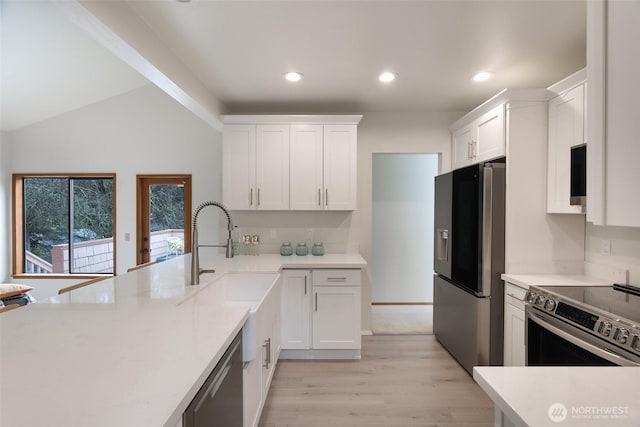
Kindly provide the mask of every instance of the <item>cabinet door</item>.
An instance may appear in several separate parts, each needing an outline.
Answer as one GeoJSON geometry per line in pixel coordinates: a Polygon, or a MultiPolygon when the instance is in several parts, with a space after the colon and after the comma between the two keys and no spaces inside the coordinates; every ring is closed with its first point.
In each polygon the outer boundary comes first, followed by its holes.
{"type": "Polygon", "coordinates": [[[257,125],[256,134],[256,204],[258,210],[289,210],[289,146],[290,142],[289,125],[257,125]]]}
{"type": "Polygon", "coordinates": [[[472,141],[474,137],[473,127],[471,124],[464,127],[453,133],[452,138],[452,149],[453,153],[452,164],[453,169],[459,168],[471,164],[472,158],[471,150],[472,146],[472,141]]]}
{"type": "Polygon", "coordinates": [[[587,176],[587,220],[597,225],[627,226],[640,227],[640,194],[636,187],[640,179],[640,169],[636,166],[640,155],[638,111],[640,107],[640,45],[638,41],[640,37],[640,8],[637,1],[587,1],[587,80],[589,84],[587,108],[588,125],[587,176]]]}
{"type": "Polygon", "coordinates": [[[357,151],[357,134],[356,125],[324,125],[324,165],[323,170],[324,184],[323,205],[325,210],[356,210],[357,151]]]}
{"type": "Polygon", "coordinates": [[[548,146],[547,213],[581,213],[582,207],[569,205],[570,195],[570,148],[584,143],[584,85],[579,85],[549,101],[548,146]]]}
{"type": "Polygon", "coordinates": [[[311,296],[311,272],[308,270],[283,270],[282,275],[282,295],[281,318],[281,345],[282,349],[309,349],[311,344],[310,340],[311,296]]]}
{"type": "Polygon", "coordinates": [[[243,372],[243,394],[244,424],[245,427],[253,427],[258,425],[259,421],[259,413],[263,395],[261,359],[256,359],[244,365],[243,372]]]}
{"type": "Polygon", "coordinates": [[[475,139],[472,144],[472,153],[474,157],[474,163],[480,162],[500,157],[505,155],[505,133],[504,110],[504,105],[501,105],[482,115],[482,116],[475,121],[476,133],[475,139]]]}
{"type": "Polygon", "coordinates": [[[313,349],[361,349],[360,312],[360,287],[350,286],[313,286],[314,297],[313,306],[313,349]]]}
{"type": "Polygon", "coordinates": [[[505,284],[504,343],[504,366],[525,366],[525,323],[524,300],[525,290],[516,286],[507,283],[505,284]]]}
{"type": "Polygon", "coordinates": [[[225,125],[223,132],[223,203],[228,209],[239,210],[255,209],[256,156],[256,125],[225,125]]]}
{"type": "Polygon", "coordinates": [[[290,166],[290,210],[322,210],[323,187],[323,125],[291,125],[290,166]]]}

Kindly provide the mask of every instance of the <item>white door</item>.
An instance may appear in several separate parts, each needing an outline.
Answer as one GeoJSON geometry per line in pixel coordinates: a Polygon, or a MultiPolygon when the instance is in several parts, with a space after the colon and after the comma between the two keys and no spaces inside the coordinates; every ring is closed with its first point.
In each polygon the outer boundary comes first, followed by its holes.
{"type": "Polygon", "coordinates": [[[282,300],[281,323],[281,345],[282,349],[310,349],[310,344],[311,294],[312,290],[311,285],[311,274],[310,270],[283,270],[282,275],[282,300]]]}
{"type": "Polygon", "coordinates": [[[256,164],[257,210],[289,210],[289,146],[290,142],[289,125],[257,125],[256,134],[256,164]]]}
{"type": "Polygon", "coordinates": [[[323,189],[323,125],[291,125],[290,164],[290,210],[322,210],[323,189]]]}
{"type": "Polygon", "coordinates": [[[357,152],[357,131],[355,125],[324,125],[324,198],[323,202],[325,210],[356,210],[357,152]]]}
{"type": "Polygon", "coordinates": [[[256,125],[225,125],[223,133],[223,203],[228,209],[239,210],[255,209],[256,156],[256,125]]]}
{"type": "Polygon", "coordinates": [[[360,316],[360,287],[344,286],[313,286],[313,293],[313,345],[313,349],[359,349],[361,345],[360,316]]]}

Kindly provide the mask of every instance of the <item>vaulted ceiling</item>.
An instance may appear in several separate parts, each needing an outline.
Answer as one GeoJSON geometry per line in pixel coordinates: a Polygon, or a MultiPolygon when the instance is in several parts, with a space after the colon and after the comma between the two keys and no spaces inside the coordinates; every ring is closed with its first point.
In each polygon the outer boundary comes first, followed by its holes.
{"type": "MultiPolygon", "coordinates": [[[[117,4],[137,19],[137,31],[151,33],[154,42],[170,53],[172,64],[157,64],[162,70],[180,66],[200,85],[198,90],[221,104],[221,112],[300,113],[389,111],[468,111],[504,88],[545,87],[585,66],[586,2],[581,0],[523,0],[489,1],[478,0],[426,1],[377,0],[367,1],[244,1],[191,0],[101,2],[102,11],[117,4]],[[385,69],[399,75],[391,84],[381,84],[376,76],[385,69]],[[304,79],[294,84],[284,81],[283,73],[293,70],[303,73],[304,79]],[[489,82],[474,83],[471,76],[482,69],[494,74],[489,82]]],[[[48,1],[18,2],[2,0],[2,129],[16,128],[66,110],[138,87],[149,82],[65,18],[48,1]]],[[[126,41],[128,32],[113,28],[126,41]]],[[[79,1],[91,10],[91,0],[79,1]]]]}

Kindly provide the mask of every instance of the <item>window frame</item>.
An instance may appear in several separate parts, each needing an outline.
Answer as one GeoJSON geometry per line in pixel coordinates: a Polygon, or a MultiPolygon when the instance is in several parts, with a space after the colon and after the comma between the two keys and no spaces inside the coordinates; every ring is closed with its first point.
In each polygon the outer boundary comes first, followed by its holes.
{"type": "Polygon", "coordinates": [[[28,278],[49,279],[62,278],[60,279],[77,278],[91,278],[116,275],[117,256],[116,231],[117,227],[116,222],[117,215],[116,214],[116,194],[117,182],[115,173],[14,173],[12,176],[12,246],[13,270],[12,277],[28,278]],[[112,196],[113,216],[112,220],[113,228],[113,273],[102,274],[98,273],[67,273],[37,274],[27,273],[23,272],[25,258],[24,253],[25,242],[24,221],[24,189],[23,180],[27,178],[59,178],[74,179],[99,178],[112,179],[112,183],[113,192],[112,196]]]}

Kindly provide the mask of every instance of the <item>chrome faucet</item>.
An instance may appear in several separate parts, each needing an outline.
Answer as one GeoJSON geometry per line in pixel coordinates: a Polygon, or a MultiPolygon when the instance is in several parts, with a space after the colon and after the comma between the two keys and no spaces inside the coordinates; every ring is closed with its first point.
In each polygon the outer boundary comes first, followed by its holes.
{"type": "Polygon", "coordinates": [[[199,262],[199,247],[222,247],[226,248],[226,258],[233,258],[233,247],[231,235],[233,228],[230,214],[227,210],[221,203],[213,201],[208,201],[200,204],[193,215],[192,234],[191,280],[191,285],[195,285],[199,284],[199,278],[201,273],[212,273],[216,271],[213,269],[200,269],[199,262]],[[224,212],[228,220],[228,238],[226,244],[211,245],[207,244],[199,244],[198,237],[197,219],[201,210],[208,206],[216,206],[224,212]]]}

